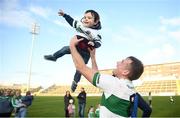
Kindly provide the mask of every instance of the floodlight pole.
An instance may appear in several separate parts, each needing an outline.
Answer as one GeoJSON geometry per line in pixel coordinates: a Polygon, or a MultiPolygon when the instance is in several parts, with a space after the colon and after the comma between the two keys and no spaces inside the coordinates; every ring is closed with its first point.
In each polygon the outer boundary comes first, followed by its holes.
{"type": "Polygon", "coordinates": [[[36,23],[33,23],[32,26],[31,32],[30,32],[32,35],[32,40],[30,53],[29,60],[29,73],[28,80],[27,91],[31,90],[30,89],[31,78],[32,68],[32,60],[33,52],[35,37],[35,35],[39,35],[38,34],[39,31],[38,31],[40,27],[39,25],[38,27],[36,23]]]}

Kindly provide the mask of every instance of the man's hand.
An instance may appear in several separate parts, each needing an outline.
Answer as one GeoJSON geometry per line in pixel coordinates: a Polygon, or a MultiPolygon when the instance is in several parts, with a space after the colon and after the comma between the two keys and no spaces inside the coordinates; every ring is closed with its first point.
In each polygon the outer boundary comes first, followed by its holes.
{"type": "Polygon", "coordinates": [[[95,57],[96,49],[94,48],[92,49],[88,49],[90,53],[90,57],[93,58],[95,57]]]}
{"type": "Polygon", "coordinates": [[[79,39],[78,40],[76,36],[72,38],[70,42],[70,46],[76,46],[79,42],[83,40],[83,38],[79,39]]]}
{"type": "Polygon", "coordinates": [[[92,68],[94,72],[97,72],[98,71],[98,67],[96,61],[95,52],[96,54],[96,49],[94,47],[93,49],[89,49],[91,60],[92,64],[92,68]]]}
{"type": "Polygon", "coordinates": [[[60,17],[61,16],[65,16],[63,15],[65,14],[63,10],[60,9],[58,13],[60,17]]]}

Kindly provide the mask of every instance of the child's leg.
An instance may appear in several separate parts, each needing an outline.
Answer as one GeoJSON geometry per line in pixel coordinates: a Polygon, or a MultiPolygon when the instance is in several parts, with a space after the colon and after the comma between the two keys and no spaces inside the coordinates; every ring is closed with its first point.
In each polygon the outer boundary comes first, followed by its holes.
{"type": "MultiPolygon", "coordinates": [[[[81,77],[81,73],[80,72],[76,70],[76,72],[74,76],[74,80],[71,86],[71,90],[74,92],[77,86],[77,83],[80,81],[81,77]]],[[[83,51],[79,51],[80,55],[82,56],[85,63],[86,65],[88,63],[90,56],[88,52],[83,52],[85,51],[81,52],[83,51]]]]}
{"type": "Polygon", "coordinates": [[[66,54],[70,54],[70,50],[69,46],[65,46],[58,51],[53,54],[53,56],[57,59],[65,55],[66,54]]]}
{"type": "Polygon", "coordinates": [[[71,88],[72,92],[74,92],[77,86],[77,84],[80,80],[81,76],[81,73],[80,72],[76,70],[76,72],[74,76],[74,79],[72,83],[71,88]]]}
{"type": "Polygon", "coordinates": [[[59,58],[65,55],[66,54],[70,54],[70,50],[69,46],[65,46],[59,50],[52,55],[46,55],[43,57],[47,60],[55,61],[59,58]]]}
{"type": "Polygon", "coordinates": [[[76,83],[76,84],[80,81],[81,75],[81,73],[80,72],[76,70],[76,72],[74,76],[74,80],[76,83]]]}

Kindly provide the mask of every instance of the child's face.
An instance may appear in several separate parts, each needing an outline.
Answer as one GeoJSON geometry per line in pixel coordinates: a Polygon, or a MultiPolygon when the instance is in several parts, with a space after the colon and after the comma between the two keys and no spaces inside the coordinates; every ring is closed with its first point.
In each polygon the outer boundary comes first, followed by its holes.
{"type": "Polygon", "coordinates": [[[91,26],[96,25],[95,21],[94,20],[94,16],[91,16],[93,15],[89,12],[85,14],[84,15],[84,16],[82,20],[84,26],[87,27],[93,27],[91,26]]]}

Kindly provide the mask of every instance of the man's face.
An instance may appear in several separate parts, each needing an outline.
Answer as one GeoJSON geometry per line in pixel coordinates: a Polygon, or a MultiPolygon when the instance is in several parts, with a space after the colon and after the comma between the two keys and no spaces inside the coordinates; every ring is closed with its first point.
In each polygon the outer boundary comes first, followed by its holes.
{"type": "Polygon", "coordinates": [[[70,92],[68,91],[66,91],[66,95],[69,96],[70,94],[70,92]]]}
{"type": "Polygon", "coordinates": [[[81,92],[85,91],[83,90],[85,89],[81,88],[81,92]]]}
{"type": "Polygon", "coordinates": [[[21,95],[21,91],[17,91],[16,94],[16,96],[20,96],[21,95]]]}
{"type": "Polygon", "coordinates": [[[127,76],[130,72],[132,60],[128,58],[124,59],[122,61],[118,61],[116,66],[118,73],[120,73],[122,75],[127,76]]]}

